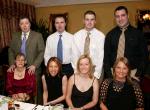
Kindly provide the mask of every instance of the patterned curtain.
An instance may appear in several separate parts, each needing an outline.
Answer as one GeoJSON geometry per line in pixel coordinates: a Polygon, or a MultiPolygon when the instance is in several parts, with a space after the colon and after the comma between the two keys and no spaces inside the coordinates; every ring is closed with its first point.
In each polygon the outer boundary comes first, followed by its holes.
{"type": "Polygon", "coordinates": [[[35,7],[30,5],[25,4],[17,2],[13,0],[0,0],[0,50],[4,48],[5,47],[9,46],[9,44],[11,40],[12,36],[11,36],[13,32],[18,31],[19,29],[19,18],[23,16],[28,16],[31,21],[35,21],[36,17],[35,19],[35,7]]]}

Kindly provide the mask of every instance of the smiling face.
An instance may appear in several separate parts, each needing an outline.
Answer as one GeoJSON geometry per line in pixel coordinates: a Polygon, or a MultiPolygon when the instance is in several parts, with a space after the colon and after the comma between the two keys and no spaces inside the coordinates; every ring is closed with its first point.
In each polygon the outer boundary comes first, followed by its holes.
{"type": "Polygon", "coordinates": [[[123,63],[124,62],[119,61],[114,70],[115,78],[116,80],[121,81],[125,81],[126,79],[127,74],[128,76],[129,71],[128,67],[123,63]]]}
{"type": "Polygon", "coordinates": [[[115,19],[117,24],[120,28],[124,28],[129,24],[129,20],[127,12],[123,9],[119,10],[118,9],[115,13],[115,19]]]}
{"type": "Polygon", "coordinates": [[[55,27],[58,32],[62,33],[65,29],[66,23],[65,24],[65,19],[62,17],[56,17],[55,22],[55,27]]]}
{"type": "Polygon", "coordinates": [[[25,63],[25,57],[23,56],[17,56],[15,62],[16,63],[16,67],[20,68],[24,67],[25,63]]]}
{"type": "Polygon", "coordinates": [[[89,31],[91,30],[95,27],[96,21],[95,15],[91,14],[86,14],[84,18],[84,22],[85,28],[88,32],[89,31]]]}
{"type": "Polygon", "coordinates": [[[48,71],[51,75],[52,76],[56,76],[59,72],[59,67],[57,63],[53,61],[51,61],[48,66],[48,71]]]}
{"type": "Polygon", "coordinates": [[[81,74],[89,74],[90,70],[90,66],[91,66],[88,58],[84,58],[80,60],[79,65],[79,70],[81,74]]]}
{"type": "Polygon", "coordinates": [[[30,19],[24,18],[22,20],[21,18],[19,25],[23,33],[24,32],[26,33],[30,31],[30,25],[31,27],[29,20],[30,19]]]}

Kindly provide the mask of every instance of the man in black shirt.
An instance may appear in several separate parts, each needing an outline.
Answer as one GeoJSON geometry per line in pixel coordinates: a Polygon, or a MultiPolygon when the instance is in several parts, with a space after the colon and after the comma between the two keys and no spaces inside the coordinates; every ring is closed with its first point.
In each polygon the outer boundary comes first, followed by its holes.
{"type": "Polygon", "coordinates": [[[112,72],[111,68],[113,67],[115,61],[118,56],[118,52],[120,35],[122,34],[122,29],[125,29],[124,34],[125,43],[124,44],[124,51],[123,56],[127,58],[129,60],[131,68],[131,77],[138,80],[141,75],[143,75],[145,69],[146,63],[148,60],[148,53],[146,45],[144,38],[143,33],[132,26],[130,25],[129,21],[128,12],[127,8],[123,6],[120,6],[115,9],[114,14],[117,26],[110,31],[107,35],[105,40],[104,51],[104,76],[105,78],[109,78],[112,77],[112,72]]]}

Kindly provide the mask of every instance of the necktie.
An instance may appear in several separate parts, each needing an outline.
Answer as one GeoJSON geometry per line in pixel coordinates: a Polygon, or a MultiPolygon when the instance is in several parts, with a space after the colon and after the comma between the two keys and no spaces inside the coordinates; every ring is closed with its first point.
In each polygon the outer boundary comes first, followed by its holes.
{"type": "Polygon", "coordinates": [[[87,35],[85,40],[84,49],[84,54],[89,54],[90,52],[89,53],[90,40],[90,36],[89,38],[90,32],[87,32],[87,35]]]}
{"type": "Polygon", "coordinates": [[[125,45],[125,34],[124,33],[126,29],[124,28],[123,27],[122,32],[119,39],[118,47],[117,54],[117,58],[122,57],[124,57],[125,45]]]}
{"type": "Polygon", "coordinates": [[[57,57],[62,63],[63,61],[63,51],[62,38],[61,40],[62,36],[63,35],[59,35],[59,40],[57,46],[57,57]]]}
{"type": "Polygon", "coordinates": [[[24,33],[23,36],[21,47],[21,54],[22,52],[25,56],[26,54],[26,33],[24,33]]]}

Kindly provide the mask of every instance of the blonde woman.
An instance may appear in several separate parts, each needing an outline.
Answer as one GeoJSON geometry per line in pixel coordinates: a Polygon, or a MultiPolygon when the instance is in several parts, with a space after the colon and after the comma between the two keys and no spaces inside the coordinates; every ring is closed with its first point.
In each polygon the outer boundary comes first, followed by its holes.
{"type": "Polygon", "coordinates": [[[99,87],[98,80],[94,77],[93,76],[93,65],[91,59],[88,55],[82,55],[79,59],[77,63],[77,73],[76,73],[70,77],[68,84],[67,94],[66,99],[66,101],[69,107],[73,110],[83,110],[88,109],[88,110],[92,109],[92,110],[96,109],[95,106],[97,104],[98,100],[99,87]]]}

